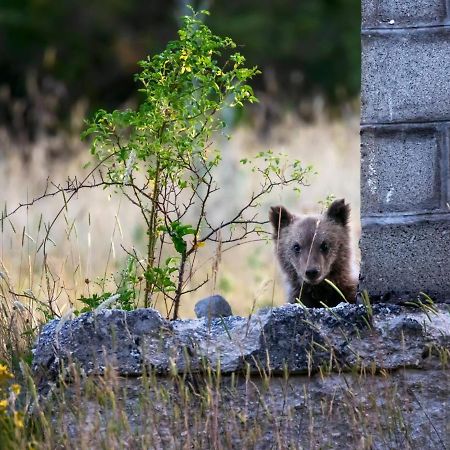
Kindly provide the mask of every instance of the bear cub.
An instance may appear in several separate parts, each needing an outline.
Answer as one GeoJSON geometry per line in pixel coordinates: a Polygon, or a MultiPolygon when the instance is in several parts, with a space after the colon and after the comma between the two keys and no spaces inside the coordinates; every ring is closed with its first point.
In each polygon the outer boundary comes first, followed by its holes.
{"type": "Polygon", "coordinates": [[[354,273],[352,253],[350,246],[350,232],[348,224],[350,213],[350,206],[342,199],[334,201],[323,215],[315,216],[311,215],[301,216],[290,213],[287,209],[282,206],[271,207],[270,216],[278,260],[286,280],[287,294],[287,302],[292,303],[300,302],[307,307],[335,306],[343,301],[341,295],[325,281],[325,277],[336,285],[348,302],[355,303],[357,279],[354,273]]]}

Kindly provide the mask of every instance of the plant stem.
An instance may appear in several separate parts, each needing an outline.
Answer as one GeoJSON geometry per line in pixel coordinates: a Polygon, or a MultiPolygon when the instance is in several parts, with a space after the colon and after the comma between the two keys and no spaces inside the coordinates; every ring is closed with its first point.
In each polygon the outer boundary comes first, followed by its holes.
{"type": "MultiPolygon", "coordinates": [[[[152,198],[148,232],[147,262],[146,271],[148,274],[153,267],[155,260],[155,251],[157,236],[156,230],[157,224],[157,202],[160,191],[159,181],[160,173],[160,162],[158,157],[156,164],[155,177],[152,198]]],[[[154,287],[147,276],[144,295],[144,307],[149,307],[150,297],[154,287]]]]}
{"type": "Polygon", "coordinates": [[[187,253],[183,251],[181,258],[180,266],[178,276],[178,283],[176,292],[174,300],[174,310],[172,320],[177,320],[181,297],[184,278],[185,264],[186,266],[187,257],[187,253]]]}

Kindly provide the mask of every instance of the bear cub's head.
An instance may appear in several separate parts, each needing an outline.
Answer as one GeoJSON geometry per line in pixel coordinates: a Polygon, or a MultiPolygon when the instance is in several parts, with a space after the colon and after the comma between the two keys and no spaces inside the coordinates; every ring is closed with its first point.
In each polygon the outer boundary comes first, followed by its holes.
{"type": "Polygon", "coordinates": [[[285,272],[290,273],[294,271],[297,277],[309,284],[316,285],[320,283],[338,270],[343,258],[343,252],[347,251],[349,244],[349,235],[348,224],[350,213],[350,206],[343,199],[334,201],[323,215],[317,216],[299,216],[291,213],[283,206],[270,207],[270,219],[273,229],[273,236],[276,242],[277,252],[280,263],[285,272]]]}

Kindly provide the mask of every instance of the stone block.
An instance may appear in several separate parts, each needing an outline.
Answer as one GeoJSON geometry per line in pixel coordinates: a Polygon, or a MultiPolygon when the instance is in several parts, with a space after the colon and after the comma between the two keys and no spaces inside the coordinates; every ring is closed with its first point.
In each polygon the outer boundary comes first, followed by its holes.
{"type": "Polygon", "coordinates": [[[421,217],[362,218],[362,233],[360,244],[362,259],[361,264],[360,289],[366,289],[371,296],[382,296],[389,293],[396,297],[416,297],[421,291],[426,293],[436,300],[446,300],[450,291],[450,214],[425,215],[421,217]]]}
{"type": "Polygon", "coordinates": [[[362,124],[385,123],[442,121],[450,119],[450,103],[448,99],[450,91],[450,28],[432,28],[428,29],[401,31],[365,31],[362,36],[362,89],[361,93],[362,115],[362,124]]]}
{"type": "Polygon", "coordinates": [[[446,0],[363,0],[362,3],[362,23],[363,27],[384,27],[391,28],[396,27],[419,26],[436,25],[448,23],[446,0]]]}
{"type": "Polygon", "coordinates": [[[332,370],[355,368],[394,370],[404,367],[420,369],[441,368],[442,362],[438,359],[424,360],[421,356],[431,343],[438,345],[450,345],[450,316],[443,305],[434,324],[421,325],[428,319],[424,311],[393,305],[374,305],[370,313],[364,305],[341,304],[333,308],[304,308],[290,303],[277,308],[259,310],[248,318],[234,316],[209,320],[205,319],[168,321],[153,309],[140,309],[129,312],[121,310],[104,310],[83,314],[69,321],[53,320],[44,327],[37,340],[33,360],[33,369],[39,384],[43,386],[58,379],[61,370],[74,364],[88,375],[105,375],[107,366],[115,367],[120,376],[138,377],[150,369],[167,376],[176,367],[178,373],[204,373],[206,363],[211,368],[220,367],[222,373],[240,372],[261,375],[261,367],[275,374],[317,372],[337,356],[340,363],[332,370]],[[392,353],[392,347],[397,345],[402,338],[403,353],[392,353]]]}
{"type": "Polygon", "coordinates": [[[362,199],[361,210],[363,214],[412,211],[436,210],[441,207],[441,164],[442,136],[436,128],[427,126],[414,128],[396,128],[388,127],[363,129],[361,135],[361,189],[362,199]]]}

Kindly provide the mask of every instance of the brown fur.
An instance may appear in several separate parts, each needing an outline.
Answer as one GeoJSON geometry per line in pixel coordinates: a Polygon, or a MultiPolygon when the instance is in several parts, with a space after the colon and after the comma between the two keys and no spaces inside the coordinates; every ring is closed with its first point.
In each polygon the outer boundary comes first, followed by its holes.
{"type": "Polygon", "coordinates": [[[339,293],[325,281],[325,277],[336,285],[350,304],[355,302],[357,280],[352,272],[352,255],[350,245],[350,234],[348,224],[350,212],[350,206],[343,199],[334,201],[323,216],[299,216],[292,214],[282,206],[271,207],[270,218],[274,231],[273,235],[276,246],[276,253],[287,282],[287,299],[289,303],[295,303],[300,300],[307,307],[335,306],[344,300],[339,293]]]}

